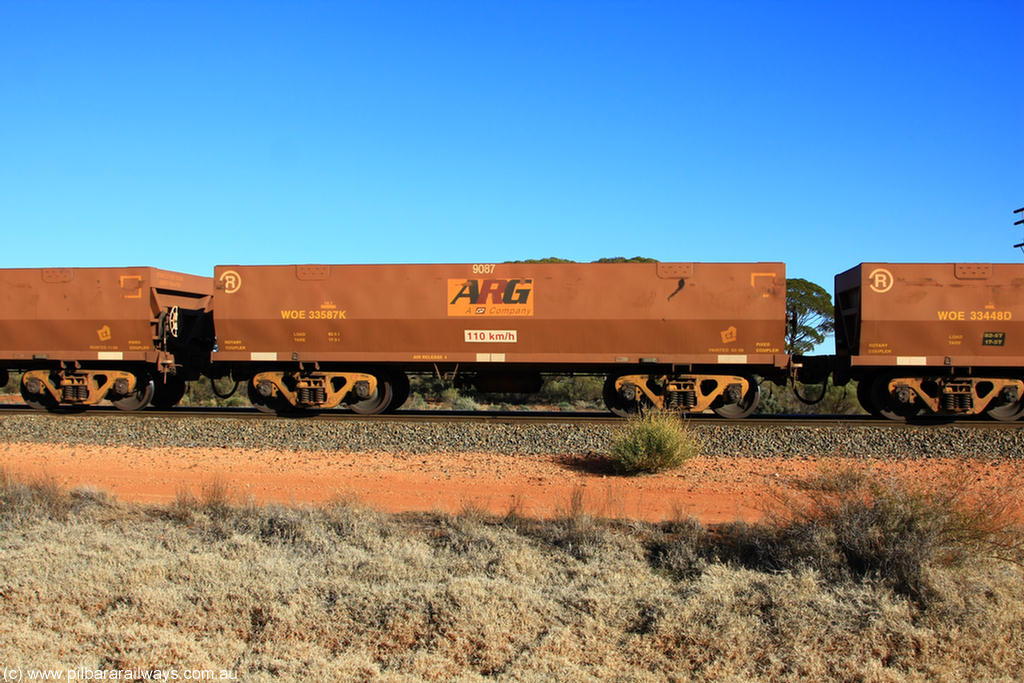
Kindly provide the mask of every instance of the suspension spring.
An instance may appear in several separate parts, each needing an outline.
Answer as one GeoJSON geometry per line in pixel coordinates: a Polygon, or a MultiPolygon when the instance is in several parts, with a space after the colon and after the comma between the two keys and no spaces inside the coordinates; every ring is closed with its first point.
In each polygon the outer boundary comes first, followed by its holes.
{"type": "Polygon", "coordinates": [[[970,393],[961,393],[956,396],[957,399],[956,403],[958,411],[967,412],[973,408],[973,395],[970,393]]]}
{"type": "Polygon", "coordinates": [[[321,404],[326,402],[327,395],[325,387],[302,387],[297,390],[298,400],[300,404],[309,405],[321,404]]]}
{"type": "Polygon", "coordinates": [[[83,385],[64,385],[62,388],[62,400],[66,402],[70,402],[85,401],[88,397],[88,387],[83,385]]]}
{"type": "Polygon", "coordinates": [[[943,392],[940,403],[942,410],[949,412],[969,412],[973,407],[973,395],[968,392],[943,392]]]}
{"type": "Polygon", "coordinates": [[[685,390],[681,391],[669,391],[667,394],[666,407],[670,410],[688,410],[695,407],[697,403],[696,393],[691,390],[685,390]]]}

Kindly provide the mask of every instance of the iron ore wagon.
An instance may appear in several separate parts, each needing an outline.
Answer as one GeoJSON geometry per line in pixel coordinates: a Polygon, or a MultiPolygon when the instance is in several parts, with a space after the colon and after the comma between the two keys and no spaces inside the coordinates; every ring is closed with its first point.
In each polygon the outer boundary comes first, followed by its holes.
{"type": "Polygon", "coordinates": [[[509,263],[448,265],[223,265],[215,268],[217,350],[211,356],[217,371],[245,382],[251,402],[267,411],[346,407],[363,414],[397,409],[409,394],[409,372],[431,372],[472,382],[483,391],[527,392],[539,389],[543,373],[585,373],[605,376],[605,400],[611,410],[624,415],[645,404],[685,411],[713,410],[726,417],[743,417],[755,409],[759,397],[756,375],[784,382],[788,359],[784,347],[785,307],[785,268],[783,263],[509,263]]]}
{"type": "Polygon", "coordinates": [[[106,399],[123,410],[138,410],[150,404],[167,407],[180,401],[188,379],[195,379],[207,366],[214,339],[208,310],[212,293],[212,279],[146,267],[118,268],[66,268],[0,269],[0,380],[6,385],[11,371],[21,372],[20,391],[27,404],[40,410],[92,405],[106,399]]]}
{"type": "Polygon", "coordinates": [[[835,277],[836,334],[835,384],[845,384],[850,378],[858,380],[858,398],[867,411],[892,418],[910,417],[922,411],[941,415],[986,414],[998,420],[1018,420],[1024,413],[1024,264],[959,263],[863,263],[835,277]]]}

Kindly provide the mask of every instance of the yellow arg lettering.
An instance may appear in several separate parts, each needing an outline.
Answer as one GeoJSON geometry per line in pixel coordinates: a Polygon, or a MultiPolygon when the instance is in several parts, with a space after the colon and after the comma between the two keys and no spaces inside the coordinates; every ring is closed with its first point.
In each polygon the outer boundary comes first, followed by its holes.
{"type": "Polygon", "coordinates": [[[285,320],[342,320],[347,319],[347,311],[334,309],[333,310],[311,309],[307,310],[303,309],[280,309],[281,318],[285,320]]]}

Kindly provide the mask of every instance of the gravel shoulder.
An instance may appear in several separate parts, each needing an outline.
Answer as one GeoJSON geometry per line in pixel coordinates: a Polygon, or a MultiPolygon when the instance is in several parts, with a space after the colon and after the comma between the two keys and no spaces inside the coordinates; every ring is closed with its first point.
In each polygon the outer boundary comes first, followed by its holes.
{"type": "Polygon", "coordinates": [[[237,502],[317,503],[350,497],[387,511],[432,510],[454,512],[469,509],[543,517],[582,511],[599,516],[657,521],[691,515],[706,523],[760,519],[767,504],[794,477],[856,465],[921,479],[967,475],[980,494],[1022,471],[1021,429],[979,430],[940,426],[885,429],[858,427],[745,427],[733,424],[694,427],[705,443],[704,454],[679,471],[639,477],[617,477],[603,470],[592,455],[604,452],[615,427],[600,425],[416,424],[375,421],[333,422],[310,420],[161,419],[152,417],[46,416],[0,416],[0,469],[28,478],[47,477],[66,487],[91,487],[111,492],[124,501],[167,502],[186,491],[198,497],[223,488],[237,502]]]}
{"type": "MultiPolygon", "coordinates": [[[[137,415],[84,413],[64,415],[0,414],[0,441],[183,448],[225,448],[255,450],[420,453],[457,453],[472,452],[528,456],[554,454],[583,455],[606,452],[620,423],[592,423],[440,422],[391,421],[384,418],[333,420],[315,418],[166,417],[142,413],[137,415]]],[[[690,428],[705,444],[705,454],[722,456],[784,458],[830,455],[858,458],[904,459],[943,456],[982,459],[1024,459],[1024,423],[981,429],[958,425],[873,425],[839,420],[818,425],[760,424],[742,422],[692,423],[690,428]]]]}

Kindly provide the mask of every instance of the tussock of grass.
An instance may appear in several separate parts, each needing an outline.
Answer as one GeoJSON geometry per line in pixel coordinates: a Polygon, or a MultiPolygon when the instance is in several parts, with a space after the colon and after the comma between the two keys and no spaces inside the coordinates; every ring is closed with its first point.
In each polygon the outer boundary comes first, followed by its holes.
{"type": "MultiPolygon", "coordinates": [[[[843,563],[838,522],[828,522],[837,505],[792,503],[771,525],[712,528],[684,519],[658,525],[606,520],[585,513],[581,495],[568,501],[561,517],[548,521],[524,518],[514,510],[498,519],[469,504],[461,515],[427,514],[388,515],[347,500],[316,509],[229,503],[231,493],[184,495],[168,507],[133,506],[44,486],[36,489],[5,476],[1,481],[0,593],[7,608],[0,610],[0,661],[58,667],[132,668],[204,666],[234,670],[241,681],[332,680],[703,681],[707,680],[824,681],[1012,680],[1024,666],[1024,584],[1021,568],[970,550],[947,562],[952,541],[922,558],[930,599],[919,601],[885,579],[885,567],[864,574],[829,569],[843,563]],[[794,529],[813,523],[826,530],[811,540],[794,529]],[[39,502],[55,497],[67,505],[39,502]]],[[[854,478],[801,482],[798,497],[853,500],[880,483],[876,477],[854,478]]],[[[897,526],[850,524],[851,536],[860,528],[879,545],[906,543],[897,526]]],[[[965,494],[963,508],[983,516],[983,509],[965,494]]],[[[903,495],[882,487],[880,499],[903,495]]]]}
{"type": "Polygon", "coordinates": [[[677,413],[662,411],[649,411],[638,416],[630,418],[613,440],[609,460],[615,470],[623,474],[653,473],[678,467],[701,452],[703,444],[693,432],[683,425],[677,413]]]}
{"type": "Polygon", "coordinates": [[[6,525],[12,525],[25,520],[40,516],[64,520],[73,504],[72,497],[62,489],[52,477],[42,477],[26,481],[13,476],[7,469],[0,469],[0,519],[6,525]]]}
{"type": "Polygon", "coordinates": [[[739,524],[724,528],[718,557],[752,567],[778,571],[810,567],[832,581],[847,579],[878,582],[923,604],[934,597],[936,590],[931,579],[936,568],[961,568],[979,557],[1024,564],[1024,540],[1019,522],[1024,516],[1024,487],[1019,478],[1007,480],[999,490],[978,495],[964,475],[957,474],[936,483],[927,484],[892,475],[879,477],[862,468],[848,468],[834,472],[822,473],[791,482],[791,492],[782,492],[768,509],[768,523],[753,526],[739,524]]]}

